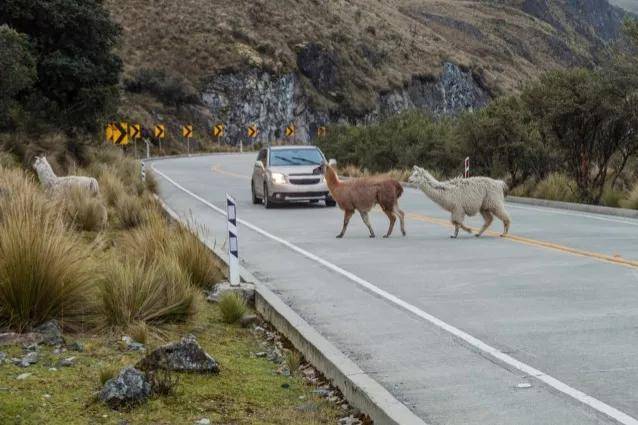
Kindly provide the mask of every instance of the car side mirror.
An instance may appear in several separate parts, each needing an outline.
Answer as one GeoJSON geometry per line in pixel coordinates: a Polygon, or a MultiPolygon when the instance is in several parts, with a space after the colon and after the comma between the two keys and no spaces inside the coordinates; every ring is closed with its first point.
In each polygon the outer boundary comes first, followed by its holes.
{"type": "Polygon", "coordinates": [[[336,159],[332,158],[333,159],[329,159],[328,164],[329,165],[332,167],[334,167],[338,164],[337,163],[336,159]]]}
{"type": "Polygon", "coordinates": [[[262,169],[264,168],[264,164],[259,160],[255,161],[255,167],[262,168],[262,169]]]}

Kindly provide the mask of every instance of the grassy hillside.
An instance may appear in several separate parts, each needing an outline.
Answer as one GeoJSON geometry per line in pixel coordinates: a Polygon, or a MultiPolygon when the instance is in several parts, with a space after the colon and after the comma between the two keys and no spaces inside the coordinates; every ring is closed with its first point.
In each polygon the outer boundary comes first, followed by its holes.
{"type": "Polygon", "coordinates": [[[300,45],[311,41],[318,42],[332,52],[339,65],[339,71],[353,91],[382,91],[403,85],[413,75],[437,76],[440,72],[442,62],[449,60],[474,70],[486,86],[496,92],[514,90],[543,70],[574,65],[586,65],[604,57],[604,43],[616,32],[621,12],[611,9],[605,0],[587,0],[588,6],[576,9],[566,0],[547,2],[536,0],[465,1],[451,0],[329,0],[282,0],[276,1],[256,0],[185,0],[178,2],[166,0],[107,0],[106,4],[124,29],[124,39],[120,48],[128,75],[138,68],[165,68],[183,75],[197,86],[203,78],[225,71],[257,67],[278,73],[297,69],[297,53],[300,45]]]}

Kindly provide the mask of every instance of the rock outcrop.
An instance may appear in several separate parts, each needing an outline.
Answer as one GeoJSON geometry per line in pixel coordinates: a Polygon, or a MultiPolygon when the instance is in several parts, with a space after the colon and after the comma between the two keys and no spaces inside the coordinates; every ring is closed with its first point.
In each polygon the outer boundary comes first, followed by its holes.
{"type": "Polygon", "coordinates": [[[107,381],[99,394],[99,398],[111,408],[116,409],[130,407],[144,403],[151,396],[151,386],[147,379],[145,374],[139,370],[128,366],[127,368],[121,370],[118,376],[107,381]]]}
{"type": "Polygon", "coordinates": [[[208,373],[219,373],[219,366],[215,359],[206,353],[201,347],[193,335],[188,335],[178,342],[171,343],[160,347],[156,349],[140,360],[136,366],[139,369],[147,371],[160,369],[163,370],[185,372],[208,373]]]}

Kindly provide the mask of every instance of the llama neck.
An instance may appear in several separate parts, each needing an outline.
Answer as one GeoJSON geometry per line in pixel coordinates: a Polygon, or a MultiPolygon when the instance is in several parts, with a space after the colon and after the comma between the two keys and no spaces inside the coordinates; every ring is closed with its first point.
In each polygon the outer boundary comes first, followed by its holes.
{"type": "Polygon", "coordinates": [[[327,166],[325,172],[325,177],[326,183],[331,193],[339,186],[340,182],[338,177],[335,171],[331,166],[327,166]]]}
{"type": "Polygon", "coordinates": [[[420,185],[421,190],[426,194],[426,196],[443,208],[447,210],[450,203],[448,197],[450,193],[445,182],[440,182],[434,178],[431,174],[424,170],[423,179],[420,185]]]}
{"type": "Polygon", "coordinates": [[[57,182],[58,178],[51,167],[46,161],[41,161],[36,168],[36,170],[39,179],[43,185],[48,186],[52,186],[57,182]]]}

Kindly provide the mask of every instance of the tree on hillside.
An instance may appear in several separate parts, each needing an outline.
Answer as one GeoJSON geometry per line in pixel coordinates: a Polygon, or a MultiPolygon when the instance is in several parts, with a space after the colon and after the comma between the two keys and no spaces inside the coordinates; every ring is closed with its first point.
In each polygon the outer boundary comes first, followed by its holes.
{"type": "Polygon", "coordinates": [[[0,129],[9,125],[9,116],[11,109],[15,107],[17,96],[32,86],[36,79],[36,73],[35,60],[32,55],[31,51],[31,47],[26,36],[17,32],[6,25],[0,25],[0,129]]]}
{"type": "Polygon", "coordinates": [[[524,105],[519,98],[514,96],[494,99],[487,107],[477,111],[469,112],[460,117],[455,133],[465,154],[472,158],[473,166],[476,173],[498,176],[508,175],[510,179],[509,183],[512,188],[522,183],[532,176],[541,179],[555,167],[556,161],[547,147],[542,144],[539,129],[524,105]]]}
{"type": "Polygon", "coordinates": [[[105,114],[113,112],[117,101],[117,86],[122,67],[120,59],[112,52],[121,30],[111,19],[101,0],[3,0],[0,4],[0,24],[7,24],[19,32],[27,35],[35,51],[38,78],[35,87],[36,96],[41,101],[31,101],[28,106],[50,119],[52,123],[68,130],[95,130],[99,119],[105,114]]]}
{"type": "MultiPolygon", "coordinates": [[[[526,89],[523,94],[523,99],[540,125],[542,135],[547,143],[552,143],[564,159],[567,172],[573,177],[577,184],[580,198],[587,202],[597,203],[601,197],[610,172],[612,160],[622,154],[624,149],[630,149],[633,155],[636,129],[634,118],[630,120],[638,96],[630,96],[620,83],[627,84],[626,74],[622,72],[615,77],[606,70],[598,73],[587,70],[578,69],[565,71],[556,71],[545,74],[539,82],[526,89]]],[[[620,173],[626,164],[622,164],[615,172],[620,173]]]]}

